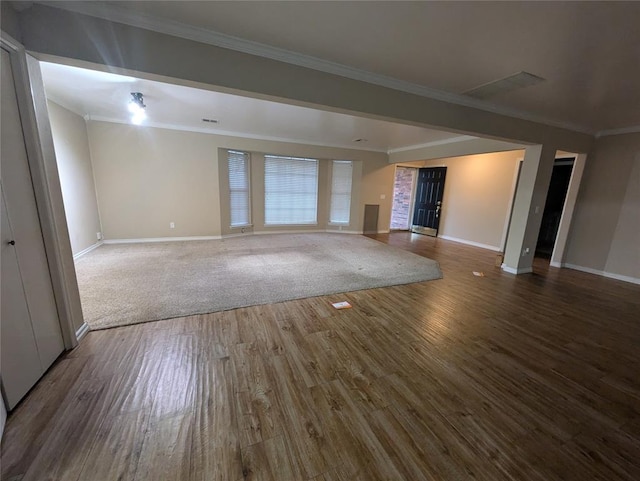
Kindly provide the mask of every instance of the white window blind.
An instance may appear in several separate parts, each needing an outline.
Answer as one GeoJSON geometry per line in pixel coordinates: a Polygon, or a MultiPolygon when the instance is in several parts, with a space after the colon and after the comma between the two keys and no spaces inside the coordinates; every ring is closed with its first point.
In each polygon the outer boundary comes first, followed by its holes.
{"type": "Polygon", "coordinates": [[[265,225],[308,224],[317,224],[318,169],[318,160],[312,159],[265,155],[265,225]]]}
{"type": "Polygon", "coordinates": [[[330,211],[330,222],[338,224],[348,224],[350,220],[351,192],[352,184],[352,161],[346,161],[334,160],[332,166],[332,181],[330,211]]]}
{"type": "Polygon", "coordinates": [[[249,225],[251,223],[250,208],[250,186],[249,163],[249,154],[244,152],[234,151],[228,150],[228,157],[229,186],[230,192],[230,223],[232,227],[249,225]]]}

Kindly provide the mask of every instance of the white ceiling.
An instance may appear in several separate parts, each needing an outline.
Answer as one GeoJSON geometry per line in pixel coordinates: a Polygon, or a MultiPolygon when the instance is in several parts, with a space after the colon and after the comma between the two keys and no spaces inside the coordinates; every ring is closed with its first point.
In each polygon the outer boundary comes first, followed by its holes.
{"type": "Polygon", "coordinates": [[[458,134],[336,113],[182,86],[57,64],[42,62],[41,67],[47,97],[82,116],[89,119],[129,123],[131,115],[126,108],[133,92],[143,92],[147,116],[146,125],[174,128],[256,138],[388,152],[402,147],[444,142],[468,137],[458,134]],[[202,122],[203,118],[219,120],[218,124],[202,122]],[[367,142],[353,142],[362,137],[367,142]]]}
{"type": "Polygon", "coordinates": [[[591,132],[640,126],[640,2],[305,2],[263,2],[118,1],[100,3],[102,17],[118,11],[149,19],[196,27],[245,39],[456,95],[478,86],[525,70],[547,80],[540,84],[497,95],[487,101],[491,105],[530,114],[556,124],[560,123],[591,132]]]}

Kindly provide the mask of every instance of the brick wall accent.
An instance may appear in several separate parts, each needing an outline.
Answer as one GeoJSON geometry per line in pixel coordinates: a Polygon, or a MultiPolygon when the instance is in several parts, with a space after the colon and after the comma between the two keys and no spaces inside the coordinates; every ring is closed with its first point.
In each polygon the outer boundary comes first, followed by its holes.
{"type": "Polygon", "coordinates": [[[397,167],[395,176],[392,208],[391,225],[391,229],[409,229],[410,220],[409,215],[411,211],[412,188],[417,169],[404,167],[397,167]]]}

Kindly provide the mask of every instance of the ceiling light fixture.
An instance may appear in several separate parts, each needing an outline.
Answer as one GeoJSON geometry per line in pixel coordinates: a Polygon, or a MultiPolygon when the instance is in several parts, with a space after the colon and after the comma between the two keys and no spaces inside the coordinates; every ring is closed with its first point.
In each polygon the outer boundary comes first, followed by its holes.
{"type": "Polygon", "coordinates": [[[131,122],[136,125],[140,125],[146,118],[146,111],[145,113],[146,106],[144,103],[143,94],[139,92],[132,92],[131,94],[132,98],[129,102],[128,107],[129,112],[132,113],[131,122]]]}

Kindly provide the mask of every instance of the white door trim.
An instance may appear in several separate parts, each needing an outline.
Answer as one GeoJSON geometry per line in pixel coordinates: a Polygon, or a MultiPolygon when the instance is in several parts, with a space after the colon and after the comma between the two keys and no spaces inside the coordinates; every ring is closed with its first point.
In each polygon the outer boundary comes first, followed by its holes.
{"type": "Polygon", "coordinates": [[[563,208],[550,263],[554,267],[562,267],[571,223],[574,210],[586,162],[587,154],[580,154],[575,156],[568,189],[565,198],[563,208]]]}
{"type": "MultiPolygon", "coordinates": [[[[574,154],[573,167],[569,184],[558,229],[550,263],[551,267],[564,267],[563,261],[569,232],[584,169],[586,162],[587,154],[574,154]]],[[[519,175],[519,166],[523,159],[516,160],[516,170],[514,175],[513,192],[509,206],[501,243],[502,247],[500,251],[504,252],[510,224],[519,175]]]]}

